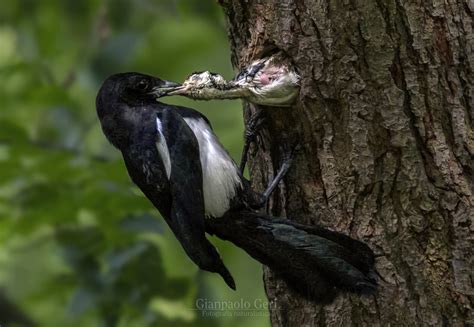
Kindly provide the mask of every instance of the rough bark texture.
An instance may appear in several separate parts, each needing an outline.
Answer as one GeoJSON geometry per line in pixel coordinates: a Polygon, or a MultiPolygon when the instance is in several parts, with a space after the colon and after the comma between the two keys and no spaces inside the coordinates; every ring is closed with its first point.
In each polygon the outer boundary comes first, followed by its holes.
{"type": "Polygon", "coordinates": [[[430,0],[424,1],[384,0],[251,0],[221,0],[229,25],[229,35],[235,68],[241,68],[253,60],[278,50],[285,52],[302,76],[299,102],[293,108],[267,108],[248,106],[245,111],[246,118],[252,110],[264,110],[266,117],[263,142],[253,148],[250,173],[257,188],[265,185],[279,164],[280,146],[298,141],[302,147],[292,168],[268,208],[273,214],[299,218],[302,223],[318,222],[368,243],[377,255],[377,268],[384,279],[376,296],[365,298],[345,294],[338,297],[332,305],[321,306],[306,302],[293,294],[266,269],[265,276],[267,295],[273,302],[271,317],[273,326],[398,326],[433,325],[460,326],[474,324],[473,256],[474,124],[474,42],[473,23],[474,3],[470,0],[430,0]]]}

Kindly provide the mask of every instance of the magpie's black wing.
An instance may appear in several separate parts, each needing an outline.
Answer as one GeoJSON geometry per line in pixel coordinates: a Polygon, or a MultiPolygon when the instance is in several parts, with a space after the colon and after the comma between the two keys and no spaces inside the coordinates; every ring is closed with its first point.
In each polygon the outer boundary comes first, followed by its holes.
{"type": "Polygon", "coordinates": [[[169,176],[169,186],[171,195],[170,226],[190,258],[202,269],[219,273],[230,287],[235,289],[235,282],[221,260],[217,251],[205,236],[205,219],[202,172],[200,159],[198,142],[194,134],[181,116],[175,111],[171,109],[165,109],[157,115],[157,129],[159,133],[158,137],[164,137],[168,148],[170,169],[169,176]]]}

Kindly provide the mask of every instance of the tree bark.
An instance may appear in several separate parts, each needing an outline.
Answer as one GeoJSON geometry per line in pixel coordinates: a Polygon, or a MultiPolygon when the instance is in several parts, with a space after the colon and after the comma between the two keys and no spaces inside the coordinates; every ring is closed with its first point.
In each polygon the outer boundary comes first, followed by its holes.
{"type": "Polygon", "coordinates": [[[280,147],[298,142],[301,146],[292,168],[267,208],[273,215],[299,218],[300,223],[319,223],[367,243],[377,255],[376,267],[383,278],[376,296],[363,298],[342,293],[331,305],[316,305],[299,298],[266,268],[264,274],[267,295],[272,302],[271,319],[273,326],[417,326],[461,326],[474,324],[473,251],[474,132],[472,128],[474,116],[474,44],[473,21],[474,3],[470,0],[437,0],[419,1],[391,0],[351,0],[331,1],[309,0],[220,0],[227,17],[234,67],[242,68],[254,60],[277,51],[286,53],[301,75],[301,90],[298,102],[291,108],[266,108],[250,105],[245,108],[245,117],[256,110],[262,110],[267,119],[263,127],[263,141],[251,149],[250,174],[255,187],[262,189],[278,167],[280,147]]]}

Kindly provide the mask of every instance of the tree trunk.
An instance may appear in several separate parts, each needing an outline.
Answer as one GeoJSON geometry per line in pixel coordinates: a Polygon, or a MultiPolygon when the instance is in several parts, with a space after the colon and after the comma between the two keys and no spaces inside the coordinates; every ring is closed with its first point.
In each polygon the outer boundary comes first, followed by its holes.
{"type": "Polygon", "coordinates": [[[400,326],[431,325],[460,326],[474,324],[473,249],[474,133],[472,129],[474,114],[474,44],[473,21],[474,3],[470,0],[434,0],[409,2],[402,0],[351,0],[331,1],[309,0],[265,0],[241,1],[220,0],[227,16],[234,66],[240,69],[253,60],[277,51],[286,53],[301,75],[301,90],[298,102],[291,108],[264,108],[251,105],[244,110],[247,119],[251,111],[262,110],[267,118],[263,127],[263,141],[252,148],[250,164],[251,177],[257,189],[262,189],[278,167],[280,147],[297,142],[301,145],[292,168],[267,208],[273,215],[295,217],[305,224],[319,223],[345,233],[368,244],[377,255],[376,267],[383,278],[376,296],[363,298],[343,293],[330,305],[316,305],[299,298],[266,268],[264,276],[267,294],[272,303],[271,318],[273,326],[400,326]]]}

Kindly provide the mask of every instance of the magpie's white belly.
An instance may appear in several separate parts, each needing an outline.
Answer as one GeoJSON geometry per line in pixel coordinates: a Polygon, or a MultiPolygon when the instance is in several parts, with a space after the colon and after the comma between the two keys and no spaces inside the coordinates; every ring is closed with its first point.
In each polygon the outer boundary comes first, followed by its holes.
{"type": "MultiPolygon", "coordinates": [[[[195,135],[198,140],[203,179],[203,193],[206,216],[215,217],[220,217],[226,213],[229,209],[231,204],[231,200],[235,197],[237,190],[242,187],[241,180],[239,175],[237,166],[221,144],[206,122],[201,118],[183,118],[195,135]]],[[[169,180],[171,173],[171,161],[168,147],[162,129],[161,121],[156,118],[158,136],[157,148],[169,180]]]]}
{"type": "Polygon", "coordinates": [[[231,201],[236,194],[237,189],[242,187],[238,169],[235,163],[219,141],[206,122],[201,118],[197,119],[193,118],[183,118],[195,134],[199,144],[200,155],[203,177],[203,191],[206,215],[214,217],[221,217],[230,207],[231,201]]]}

